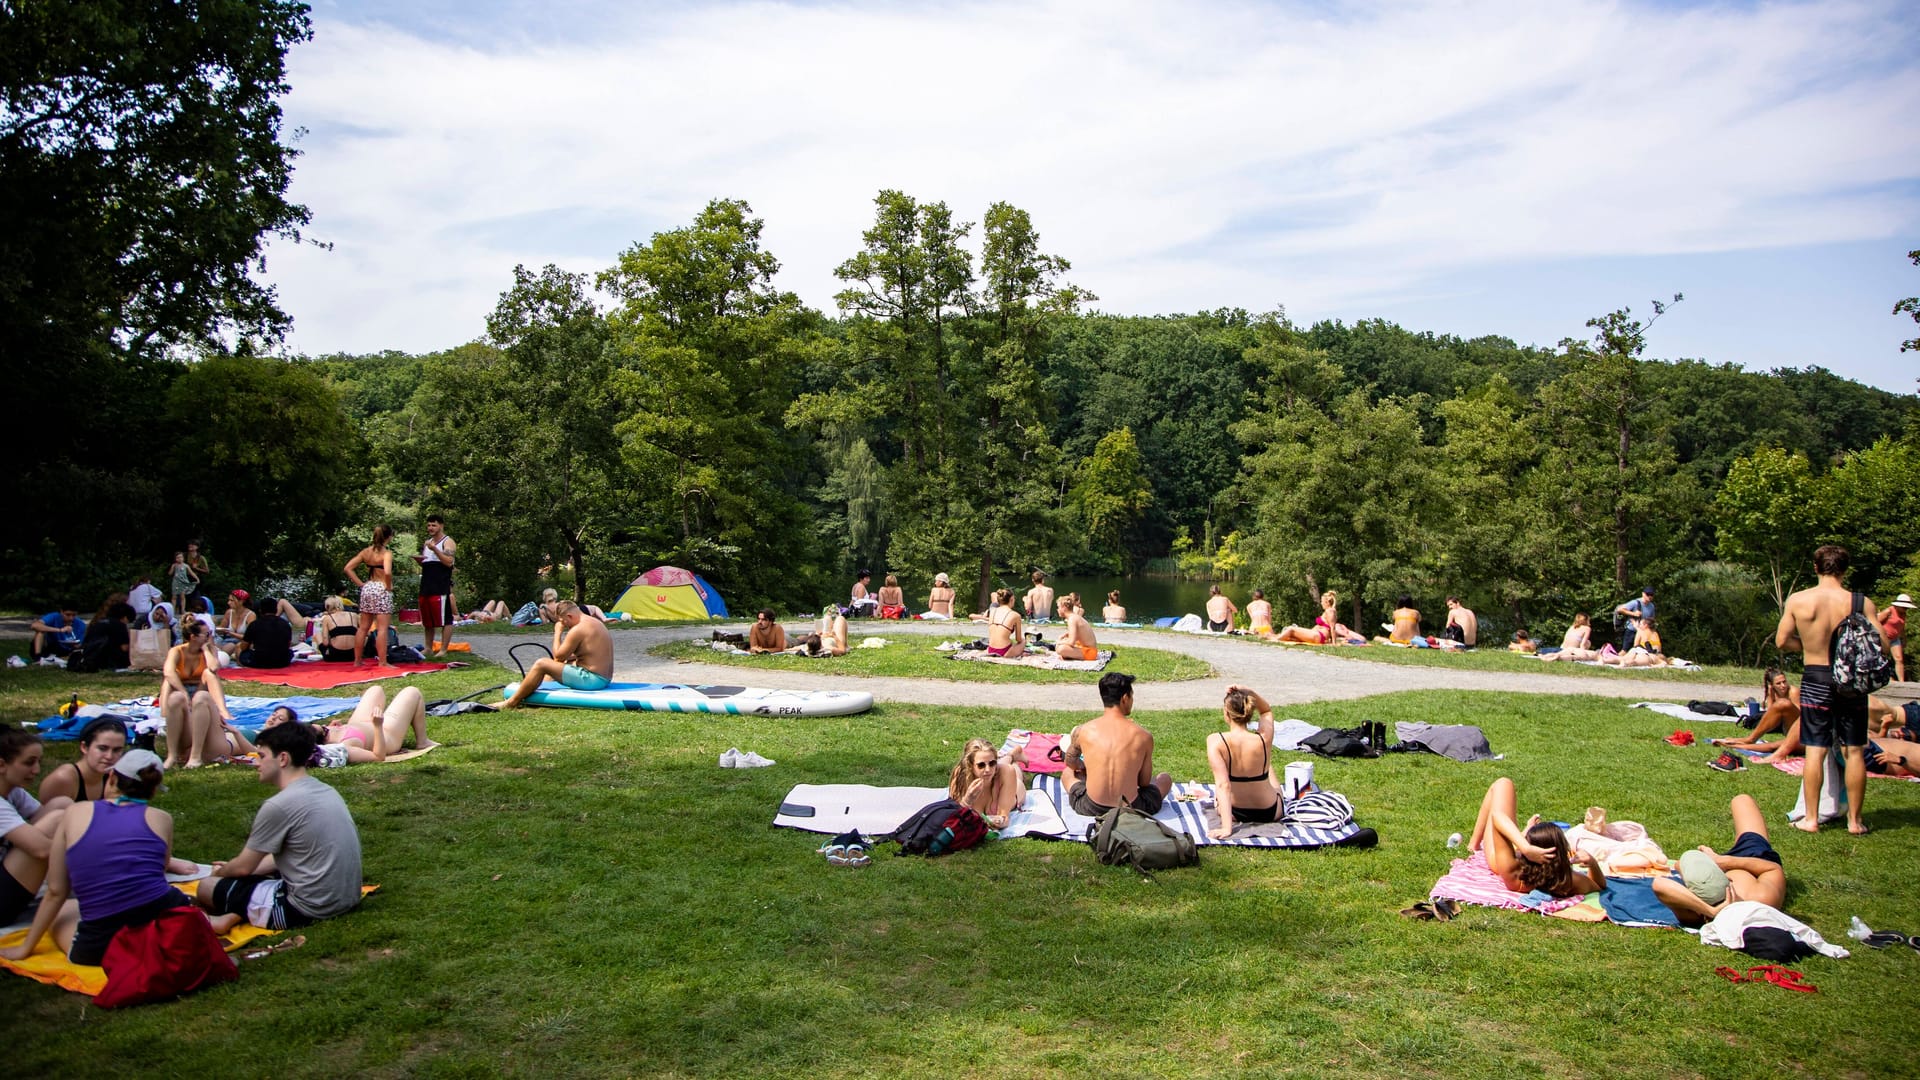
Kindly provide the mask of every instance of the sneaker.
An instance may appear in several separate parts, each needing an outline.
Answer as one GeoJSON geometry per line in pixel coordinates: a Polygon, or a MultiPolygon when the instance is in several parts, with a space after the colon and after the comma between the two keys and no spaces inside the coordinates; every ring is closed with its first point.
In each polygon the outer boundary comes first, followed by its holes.
{"type": "Polygon", "coordinates": [[[1723,772],[1735,772],[1745,770],[1746,766],[1741,758],[1730,751],[1724,751],[1719,757],[1708,763],[1708,767],[1723,772]]]}
{"type": "Polygon", "coordinates": [[[719,755],[719,768],[736,768],[743,767],[740,763],[741,751],[737,748],[731,748],[719,755]]]}
{"type": "Polygon", "coordinates": [[[743,752],[735,751],[736,756],[733,768],[750,768],[769,767],[775,765],[775,761],[764,757],[755,752],[743,752]]]}

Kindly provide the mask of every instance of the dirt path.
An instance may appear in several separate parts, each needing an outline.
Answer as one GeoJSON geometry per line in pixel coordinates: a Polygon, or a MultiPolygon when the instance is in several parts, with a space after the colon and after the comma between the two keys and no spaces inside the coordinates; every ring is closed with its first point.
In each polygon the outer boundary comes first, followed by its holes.
{"type": "MultiPolygon", "coordinates": [[[[1643,680],[1626,673],[1610,678],[1439,669],[1341,659],[1234,638],[1102,630],[1101,641],[1122,651],[1112,670],[1125,670],[1124,650],[1132,646],[1184,653],[1208,662],[1219,674],[1204,680],[1141,684],[1135,696],[1141,709],[1203,708],[1217,706],[1229,684],[1252,685],[1276,705],[1355,698],[1414,689],[1499,690],[1529,693],[1608,696],[1634,700],[1743,699],[1753,687],[1643,680]]],[[[744,666],[682,662],[648,655],[650,649],[665,642],[705,636],[717,627],[705,623],[696,627],[617,630],[615,679],[619,681],[748,684],[775,688],[862,690],[880,701],[1097,712],[1098,700],[1093,686],[1081,684],[1037,685],[920,679],[835,676],[824,672],[756,671],[744,666]]],[[[880,625],[860,623],[854,627],[855,638],[874,635],[895,639],[916,635],[952,636],[954,628],[912,623],[880,625]]],[[[533,637],[476,635],[470,639],[475,653],[511,667],[508,648],[533,637]]],[[[718,627],[745,632],[746,622],[718,627]]]]}

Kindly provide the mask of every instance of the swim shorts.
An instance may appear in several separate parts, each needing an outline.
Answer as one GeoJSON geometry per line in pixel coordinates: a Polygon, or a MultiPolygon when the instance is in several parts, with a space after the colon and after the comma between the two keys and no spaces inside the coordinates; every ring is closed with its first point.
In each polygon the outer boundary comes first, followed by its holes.
{"type": "Polygon", "coordinates": [[[1804,746],[1829,749],[1836,745],[1864,747],[1867,742],[1867,697],[1849,697],[1838,694],[1832,685],[1831,667],[1827,665],[1808,665],[1805,669],[1801,689],[1801,736],[1804,746]]]}
{"type": "Polygon", "coordinates": [[[376,581],[367,581],[361,587],[358,606],[361,613],[369,615],[390,614],[392,610],[392,595],[387,587],[376,581]]]}
{"type": "Polygon", "coordinates": [[[1731,848],[1725,854],[1730,857],[1743,858],[1762,858],[1781,865],[1782,860],[1767,838],[1759,833],[1745,832],[1739,834],[1731,848]]]}
{"type": "MultiPolygon", "coordinates": [[[[1112,808],[1095,802],[1088,796],[1085,781],[1077,781],[1069,791],[1069,805],[1076,812],[1088,817],[1099,817],[1112,808]]],[[[1157,814],[1164,802],[1164,795],[1156,785],[1149,784],[1140,788],[1129,804],[1138,810],[1149,815],[1157,814]]]]}
{"type": "Polygon", "coordinates": [[[1059,648],[1059,655],[1066,660],[1093,661],[1098,659],[1098,653],[1096,649],[1075,643],[1066,643],[1059,648]]]}
{"type": "Polygon", "coordinates": [[[573,664],[565,664],[560,681],[563,685],[571,689],[586,691],[595,691],[604,689],[610,685],[610,678],[603,676],[573,664]]]}
{"type": "Polygon", "coordinates": [[[423,594],[419,596],[419,608],[423,630],[429,633],[443,627],[450,626],[457,620],[457,615],[452,610],[452,594],[441,595],[423,594]]]}

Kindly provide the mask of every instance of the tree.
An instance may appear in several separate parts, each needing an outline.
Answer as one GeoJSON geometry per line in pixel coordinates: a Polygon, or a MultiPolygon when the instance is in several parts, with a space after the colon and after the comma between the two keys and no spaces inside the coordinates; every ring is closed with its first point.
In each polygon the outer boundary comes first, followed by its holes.
{"type": "Polygon", "coordinates": [[[1838,543],[1849,549],[1852,587],[1864,591],[1874,591],[1883,573],[1900,573],[1917,546],[1914,540],[1914,522],[1920,521],[1920,438],[1910,435],[1901,439],[1883,438],[1870,447],[1848,455],[1822,478],[1814,491],[1814,543],[1838,543]]]}
{"type": "Polygon", "coordinates": [[[1094,450],[1076,469],[1078,480],[1069,498],[1086,529],[1090,547],[1122,561],[1121,538],[1125,529],[1143,513],[1153,497],[1143,470],[1137,443],[1130,429],[1122,428],[1103,437],[1094,450]]]}
{"type": "MultiPolygon", "coordinates": [[[[1897,302],[1893,309],[1893,314],[1909,314],[1916,323],[1920,323],[1920,297],[1909,297],[1897,302]]],[[[1901,352],[1920,351],[1920,337],[1901,342],[1901,352]]],[[[1915,266],[1920,266],[1920,248],[1907,253],[1910,260],[1915,266]]]]}
{"type": "Polygon", "coordinates": [[[689,226],[656,234],[648,244],[632,246],[598,281],[625,302],[610,318],[614,344],[623,361],[616,375],[620,396],[632,409],[616,430],[648,519],[673,525],[671,535],[658,541],[660,557],[711,573],[744,602],[775,597],[794,604],[818,602],[808,594],[812,521],[789,478],[800,474],[806,447],[781,419],[797,390],[797,369],[821,344],[818,315],[772,284],[779,263],[760,243],[762,223],[741,200],[713,200],[689,226]]]}
{"type": "Polygon", "coordinates": [[[1786,596],[1793,591],[1810,562],[1815,529],[1814,478],[1806,455],[1775,448],[1762,448],[1732,463],[1712,505],[1720,557],[1762,573],[1770,584],[1776,607],[1783,611],[1786,596]]]}

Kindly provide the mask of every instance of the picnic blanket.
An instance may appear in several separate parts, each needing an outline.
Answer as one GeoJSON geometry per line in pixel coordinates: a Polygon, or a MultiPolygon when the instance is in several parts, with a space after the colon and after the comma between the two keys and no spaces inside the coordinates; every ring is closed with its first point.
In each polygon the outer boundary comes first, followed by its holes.
{"type": "Polygon", "coordinates": [[[1022,752],[1021,768],[1024,772],[1032,774],[1061,772],[1064,768],[1064,761],[1051,755],[1057,749],[1064,736],[1059,734],[1034,732],[1023,729],[1010,729],[1007,737],[1000,748],[999,753],[1003,759],[1010,759],[1015,749],[1022,752]]]}
{"type": "MultiPolygon", "coordinates": [[[[240,729],[251,738],[263,726],[275,708],[282,705],[292,708],[302,722],[314,722],[356,708],[357,698],[286,697],[278,698],[226,696],[225,700],[233,717],[233,726],[240,729]]],[[[113,704],[79,709],[73,717],[51,716],[39,722],[36,733],[45,741],[72,741],[92,717],[105,713],[119,714],[131,720],[137,734],[164,731],[164,718],[154,697],[124,699],[113,704]]]]}
{"type": "Polygon", "coordinates": [[[453,665],[446,663],[417,663],[356,666],[350,662],[313,661],[296,663],[283,668],[250,668],[242,666],[221,669],[216,675],[224,682],[255,682],[311,689],[330,689],[353,684],[405,677],[409,675],[445,670],[453,665]]]}
{"type": "Polygon", "coordinates": [[[949,652],[949,658],[955,660],[992,663],[1049,670],[1102,671],[1115,655],[1111,650],[1099,650],[1096,660],[1065,660],[1052,651],[1031,651],[1022,656],[1015,658],[988,656],[984,650],[962,650],[949,652]]]}
{"type": "MultiPolygon", "coordinates": [[[[887,835],[923,807],[950,797],[945,787],[879,787],[867,785],[821,785],[799,784],[789,791],[778,808],[773,826],[834,835],[856,830],[870,837],[887,835]]],[[[999,831],[1002,840],[1025,834],[1026,820],[1041,799],[1029,792],[1026,805],[1010,814],[1008,827],[999,831]]]]}
{"type": "MultiPolygon", "coordinates": [[[[73,964],[54,944],[49,936],[43,937],[32,955],[21,961],[0,960],[0,968],[62,989],[92,997],[105,988],[107,979],[104,969],[98,966],[73,964]]],[[[282,932],[255,927],[243,922],[227,934],[219,936],[226,952],[234,952],[255,939],[282,932]]],[[[0,949],[23,944],[30,925],[0,936],[0,949]]],[[[192,896],[191,882],[176,882],[176,888],[192,896]]],[[[378,885],[362,885],[362,896],[377,890],[378,885]]]]}
{"type": "MultiPolygon", "coordinates": [[[[1338,845],[1361,838],[1363,833],[1372,833],[1351,822],[1337,829],[1319,829],[1283,823],[1238,826],[1225,841],[1208,837],[1207,828],[1219,819],[1214,809],[1213,784],[1177,782],[1155,818],[1170,828],[1193,838],[1197,845],[1305,849],[1338,845]]],[[[1036,812],[1022,834],[1085,842],[1087,830],[1096,820],[1076,812],[1068,805],[1065,788],[1058,776],[1042,775],[1034,779],[1027,808],[1035,809],[1031,793],[1042,794],[1052,812],[1051,820],[1036,812]]]]}
{"type": "Polygon", "coordinates": [[[1450,899],[1461,903],[1513,910],[1550,914],[1579,905],[1581,897],[1540,899],[1537,894],[1520,893],[1509,889],[1501,878],[1491,870],[1483,851],[1473,851],[1467,859],[1452,859],[1449,871],[1441,876],[1430,890],[1429,899],[1450,899]]]}
{"type": "Polygon", "coordinates": [[[1644,701],[1631,704],[1627,707],[1645,709],[1690,723],[1701,722],[1739,723],[1745,716],[1743,703],[1736,706],[1742,710],[1741,715],[1727,716],[1697,712],[1682,703],[1644,701]]]}

